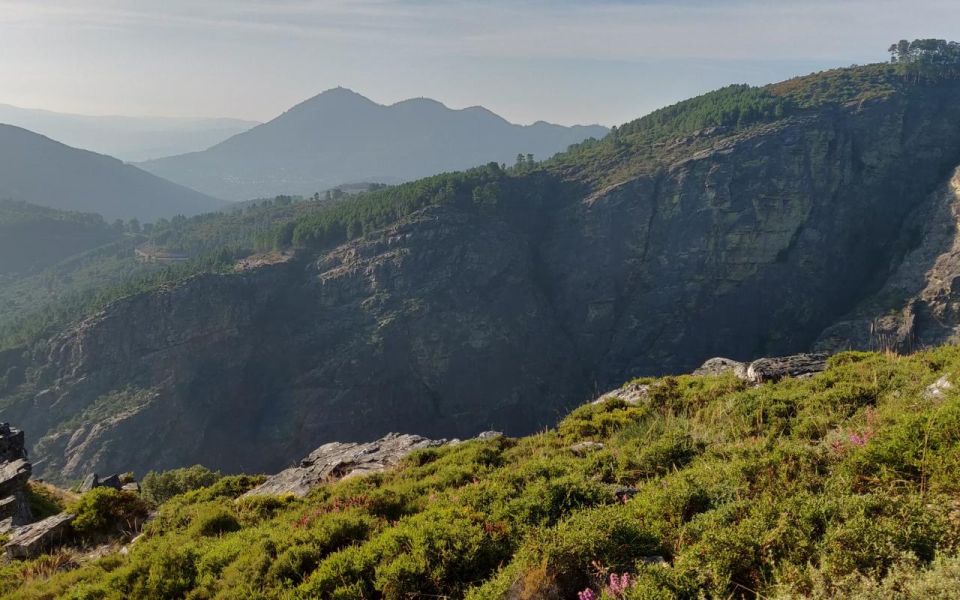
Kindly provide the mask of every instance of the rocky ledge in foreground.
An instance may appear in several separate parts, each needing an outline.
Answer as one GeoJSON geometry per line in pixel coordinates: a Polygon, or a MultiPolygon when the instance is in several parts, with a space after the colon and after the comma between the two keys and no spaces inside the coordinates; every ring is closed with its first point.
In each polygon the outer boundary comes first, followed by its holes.
{"type": "Polygon", "coordinates": [[[448,444],[448,439],[432,440],[416,435],[391,433],[381,439],[367,443],[349,443],[335,442],[322,445],[302,460],[298,466],[290,468],[270,477],[261,485],[247,492],[246,496],[290,494],[303,497],[312,489],[322,484],[352,476],[378,472],[396,464],[404,457],[413,451],[448,444]]]}
{"type": "MultiPolygon", "coordinates": [[[[290,468],[270,477],[259,486],[247,492],[244,496],[292,494],[301,497],[320,485],[350,477],[380,472],[396,465],[406,456],[417,450],[461,443],[459,439],[431,439],[411,434],[390,433],[376,441],[365,443],[345,442],[335,442],[322,445],[302,460],[298,466],[290,468]]],[[[475,439],[489,439],[503,434],[493,431],[480,433],[475,439]]]]}
{"type": "MultiPolygon", "coordinates": [[[[712,358],[706,361],[691,374],[698,376],[719,376],[732,372],[737,378],[756,385],[767,382],[775,382],[787,377],[805,377],[824,371],[830,354],[822,353],[798,354],[780,357],[761,358],[748,363],[721,357],[712,358]]],[[[651,384],[634,381],[602,395],[592,402],[598,404],[612,398],[617,398],[631,404],[636,404],[648,398],[651,384]]]]}
{"type": "Polygon", "coordinates": [[[755,384],[777,381],[786,377],[800,377],[814,374],[825,370],[829,353],[812,353],[768,358],[761,358],[748,363],[744,363],[720,357],[710,359],[692,373],[696,375],[719,375],[732,371],[736,377],[755,384]]]}

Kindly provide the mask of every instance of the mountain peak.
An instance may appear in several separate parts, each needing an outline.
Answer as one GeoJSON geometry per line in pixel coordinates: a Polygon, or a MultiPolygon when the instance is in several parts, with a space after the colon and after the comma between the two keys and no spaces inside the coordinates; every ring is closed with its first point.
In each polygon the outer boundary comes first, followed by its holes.
{"type": "Polygon", "coordinates": [[[336,97],[359,98],[368,99],[361,94],[349,88],[341,86],[336,87],[325,90],[313,98],[328,97],[336,97]]]}
{"type": "Polygon", "coordinates": [[[317,110],[342,109],[359,106],[377,107],[381,106],[366,97],[348,88],[338,86],[324,91],[290,108],[283,115],[305,111],[317,110]]]}
{"type": "Polygon", "coordinates": [[[384,106],[348,88],[337,87],[325,91],[297,105],[270,121],[229,139],[205,151],[141,163],[147,171],[216,197],[240,200],[284,194],[307,195],[350,182],[369,181],[396,183],[443,172],[458,170],[492,162],[512,162],[519,151],[546,158],[590,136],[584,130],[561,127],[532,129],[511,123],[484,107],[453,109],[436,100],[420,96],[384,106]]]}

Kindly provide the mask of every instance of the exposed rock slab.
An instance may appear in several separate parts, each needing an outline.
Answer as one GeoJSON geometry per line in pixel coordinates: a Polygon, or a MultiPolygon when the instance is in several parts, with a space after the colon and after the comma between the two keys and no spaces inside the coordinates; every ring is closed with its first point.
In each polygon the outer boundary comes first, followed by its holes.
{"type": "Polygon", "coordinates": [[[61,513],[43,520],[15,529],[9,541],[4,547],[8,558],[15,559],[25,559],[35,557],[47,549],[66,540],[70,533],[70,524],[76,515],[68,513],[61,513]]]}
{"type": "Polygon", "coordinates": [[[314,451],[297,466],[283,471],[269,478],[262,484],[244,495],[268,495],[291,494],[303,496],[319,485],[348,477],[382,471],[396,464],[403,458],[415,450],[445,445],[448,440],[432,440],[416,435],[392,433],[376,441],[367,443],[346,443],[336,442],[325,444],[314,451]]]}
{"type": "Polygon", "coordinates": [[[610,399],[617,398],[631,405],[636,405],[647,399],[649,393],[650,385],[631,382],[613,391],[607,393],[594,400],[592,404],[600,404],[610,399]]]}
{"type": "Polygon", "coordinates": [[[770,358],[763,358],[753,361],[746,369],[745,379],[753,383],[777,381],[786,377],[798,377],[818,373],[825,370],[829,355],[825,353],[817,353],[813,354],[799,354],[782,357],[770,358]]]}

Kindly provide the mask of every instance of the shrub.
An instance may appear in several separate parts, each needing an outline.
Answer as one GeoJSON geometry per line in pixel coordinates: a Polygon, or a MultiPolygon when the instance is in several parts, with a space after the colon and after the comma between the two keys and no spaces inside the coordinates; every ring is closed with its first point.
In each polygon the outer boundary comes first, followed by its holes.
{"type": "Polygon", "coordinates": [[[280,512],[289,508],[298,502],[298,498],[291,494],[281,496],[263,495],[256,495],[239,498],[236,503],[237,514],[243,523],[252,524],[270,519],[280,512]]]}
{"type": "Polygon", "coordinates": [[[131,534],[138,531],[149,514],[149,506],[135,493],[108,488],[98,487],[86,493],[75,503],[67,509],[76,515],[72,523],[73,530],[84,535],[107,535],[116,533],[131,534]]]}
{"type": "Polygon", "coordinates": [[[188,532],[195,536],[209,537],[216,536],[239,530],[241,526],[234,512],[228,508],[222,505],[208,505],[202,507],[194,518],[188,532]]]}
{"type": "Polygon", "coordinates": [[[141,483],[141,489],[143,497],[154,505],[158,505],[177,495],[190,491],[210,486],[217,482],[222,477],[218,472],[214,472],[200,465],[161,472],[150,471],[144,477],[141,483]]]}

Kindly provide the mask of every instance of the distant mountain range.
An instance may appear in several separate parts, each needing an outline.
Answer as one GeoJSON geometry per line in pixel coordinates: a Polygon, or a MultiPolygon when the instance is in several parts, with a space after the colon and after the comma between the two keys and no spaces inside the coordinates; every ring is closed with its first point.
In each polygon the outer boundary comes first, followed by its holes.
{"type": "Polygon", "coordinates": [[[0,124],[0,199],[20,200],[55,209],[99,213],[109,220],[137,218],[145,222],[179,214],[190,215],[216,210],[225,204],[221,201],[162,179],[111,157],[68,146],[22,128],[0,124]]]}
{"type": "Polygon", "coordinates": [[[338,87],[303,102],[273,120],[236,135],[204,151],[148,161],[139,165],[147,171],[221,199],[240,200],[284,194],[310,194],[343,184],[366,181],[396,183],[451,170],[456,170],[491,162],[513,163],[518,153],[531,154],[541,160],[589,137],[604,137],[608,130],[601,126],[561,126],[540,122],[527,126],[514,125],[483,107],[453,110],[436,101],[422,98],[407,100],[388,106],[380,105],[352,91],[338,87]]]}
{"type": "Polygon", "coordinates": [[[98,116],[59,113],[0,104],[0,122],[24,128],[60,141],[68,145],[114,156],[125,161],[139,161],[205,149],[236,134],[256,126],[259,122],[225,118],[180,118],[158,117],[98,116]]]}

